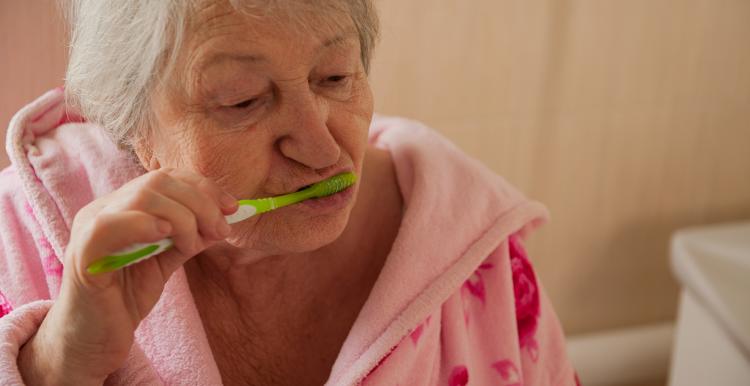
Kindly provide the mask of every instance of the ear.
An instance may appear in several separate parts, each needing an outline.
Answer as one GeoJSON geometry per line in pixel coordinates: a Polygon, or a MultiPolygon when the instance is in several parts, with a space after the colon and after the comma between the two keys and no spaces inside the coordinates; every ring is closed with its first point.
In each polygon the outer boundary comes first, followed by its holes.
{"type": "Polygon", "coordinates": [[[151,144],[143,135],[139,135],[133,142],[133,147],[132,145],[133,152],[137,157],[144,169],[148,171],[155,170],[161,168],[160,163],[154,152],[153,146],[151,144]]]}

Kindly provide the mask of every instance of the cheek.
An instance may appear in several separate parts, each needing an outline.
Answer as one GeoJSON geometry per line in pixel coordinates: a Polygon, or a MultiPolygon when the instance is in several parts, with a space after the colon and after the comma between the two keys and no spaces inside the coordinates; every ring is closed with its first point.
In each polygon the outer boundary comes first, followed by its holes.
{"type": "Polygon", "coordinates": [[[191,160],[192,145],[195,140],[181,131],[164,129],[156,133],[153,138],[155,155],[160,167],[164,168],[166,167],[178,169],[187,169],[194,170],[191,160]]]}
{"type": "Polygon", "coordinates": [[[366,84],[357,92],[356,97],[345,103],[338,103],[334,105],[330,112],[329,119],[330,126],[337,129],[337,137],[341,139],[341,144],[351,156],[355,162],[359,162],[363,157],[367,145],[369,129],[373,113],[373,98],[368,84],[366,84]]]}
{"type": "Polygon", "coordinates": [[[270,166],[269,147],[256,136],[251,133],[232,133],[208,135],[197,138],[191,147],[191,159],[192,169],[206,177],[210,178],[220,186],[240,198],[246,198],[247,193],[252,193],[265,179],[270,166]]]}

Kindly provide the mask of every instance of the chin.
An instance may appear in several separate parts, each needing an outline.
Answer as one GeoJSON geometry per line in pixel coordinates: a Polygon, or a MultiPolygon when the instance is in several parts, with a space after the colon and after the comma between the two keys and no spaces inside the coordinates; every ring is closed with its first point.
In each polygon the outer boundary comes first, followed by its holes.
{"type": "Polygon", "coordinates": [[[279,255],[312,252],[332,243],[342,235],[349,221],[351,206],[337,213],[315,217],[308,217],[302,218],[295,216],[291,218],[283,216],[254,224],[252,232],[238,237],[234,237],[227,240],[233,247],[248,248],[261,252],[265,255],[279,255]]]}
{"type": "Polygon", "coordinates": [[[288,225],[286,230],[279,234],[275,244],[281,253],[302,253],[315,251],[328,245],[336,241],[343,233],[347,225],[349,217],[349,211],[333,216],[326,216],[310,219],[301,224],[296,224],[290,228],[288,225]]]}

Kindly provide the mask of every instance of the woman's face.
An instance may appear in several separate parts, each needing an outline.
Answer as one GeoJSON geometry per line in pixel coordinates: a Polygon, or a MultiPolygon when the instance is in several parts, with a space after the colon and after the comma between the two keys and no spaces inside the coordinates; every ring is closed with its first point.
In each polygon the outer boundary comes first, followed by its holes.
{"type": "MultiPolygon", "coordinates": [[[[281,16],[261,17],[247,16],[228,6],[211,2],[193,15],[173,73],[151,100],[158,126],[151,129],[144,147],[136,150],[148,168],[161,167],[187,168],[212,179],[239,199],[268,197],[296,191],[300,188],[344,171],[361,174],[373,104],[371,92],[361,59],[358,36],[352,23],[339,23],[338,27],[328,27],[327,18],[350,19],[347,15],[307,16],[307,24],[321,28],[307,29],[296,27],[290,19],[281,16]]],[[[307,205],[293,205],[235,224],[228,242],[234,246],[256,250],[265,254],[293,253],[315,250],[335,240],[344,231],[360,185],[355,184],[349,199],[340,205],[323,208],[307,205]]]]}

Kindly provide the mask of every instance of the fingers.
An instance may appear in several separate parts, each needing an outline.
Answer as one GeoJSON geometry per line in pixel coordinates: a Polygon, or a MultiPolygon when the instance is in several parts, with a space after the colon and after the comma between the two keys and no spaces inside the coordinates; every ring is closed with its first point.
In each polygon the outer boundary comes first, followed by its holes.
{"type": "Polygon", "coordinates": [[[127,207],[137,210],[141,210],[166,221],[172,226],[173,230],[170,234],[176,248],[186,255],[192,256],[200,251],[200,246],[199,221],[203,221],[201,234],[207,235],[207,238],[217,238],[221,236],[214,236],[215,231],[212,225],[207,225],[206,222],[211,220],[201,219],[187,207],[181,203],[154,191],[144,191],[137,197],[127,207]]]}
{"type": "Polygon", "coordinates": [[[207,178],[189,172],[165,169],[152,172],[142,177],[138,184],[131,187],[126,199],[117,200],[104,210],[140,210],[153,214],[170,222],[174,228],[174,237],[175,245],[184,255],[197,254],[196,246],[201,236],[208,240],[218,240],[226,238],[231,230],[224,217],[224,212],[234,212],[236,204],[236,200],[207,178]]]}
{"type": "Polygon", "coordinates": [[[77,240],[71,240],[68,246],[75,250],[66,252],[66,259],[72,259],[72,261],[66,261],[66,266],[75,267],[76,277],[85,278],[89,276],[84,271],[89,265],[100,258],[109,255],[138,242],[155,242],[168,236],[174,230],[170,222],[142,211],[128,210],[114,213],[99,213],[92,221],[87,224],[88,230],[83,232],[76,232],[77,240]]]}
{"type": "MultiPolygon", "coordinates": [[[[146,174],[130,182],[121,188],[93,202],[78,213],[73,228],[85,227],[85,231],[73,232],[86,240],[76,241],[77,255],[86,256],[86,261],[74,265],[83,269],[95,260],[117,252],[135,243],[153,242],[170,236],[175,246],[169,253],[177,258],[166,260],[181,264],[198,253],[210,242],[226,238],[232,230],[223,217],[236,211],[238,201],[211,180],[191,172],[172,169],[160,169],[146,174]]],[[[170,271],[177,268],[168,263],[170,271]]]]}
{"type": "Polygon", "coordinates": [[[198,174],[184,171],[182,170],[175,170],[172,174],[177,178],[186,182],[191,185],[196,187],[207,196],[213,199],[224,215],[232,214],[236,211],[238,204],[236,198],[223,189],[210,179],[198,174]]]}
{"type": "Polygon", "coordinates": [[[204,237],[215,239],[224,239],[231,229],[224,218],[225,212],[232,213],[236,210],[237,201],[212,181],[202,176],[188,172],[169,169],[162,172],[156,172],[145,182],[146,186],[183,205],[195,214],[199,230],[204,237]]]}

